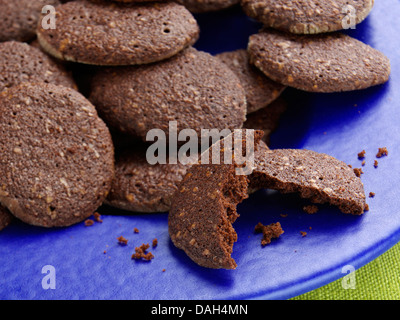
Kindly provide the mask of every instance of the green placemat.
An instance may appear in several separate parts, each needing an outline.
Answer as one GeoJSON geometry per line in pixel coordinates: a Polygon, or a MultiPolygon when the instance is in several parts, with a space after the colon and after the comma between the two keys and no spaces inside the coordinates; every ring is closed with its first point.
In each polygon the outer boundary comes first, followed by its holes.
{"type": "Polygon", "coordinates": [[[400,242],[384,254],[353,273],[320,288],[291,299],[292,300],[400,300],[400,242]]]}

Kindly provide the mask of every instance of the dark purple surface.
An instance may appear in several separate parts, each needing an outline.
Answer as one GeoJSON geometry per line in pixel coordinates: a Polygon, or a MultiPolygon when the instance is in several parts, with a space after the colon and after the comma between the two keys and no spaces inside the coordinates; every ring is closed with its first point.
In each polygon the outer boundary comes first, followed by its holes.
{"type": "MultiPolygon", "coordinates": [[[[362,166],[356,154],[366,149],[366,163],[362,177],[366,193],[376,192],[375,198],[367,200],[371,209],[364,216],[356,217],[342,214],[335,208],[323,206],[318,214],[308,215],[300,209],[306,202],[293,195],[283,195],[267,190],[259,191],[239,206],[240,217],[234,225],[238,235],[238,241],[234,246],[233,256],[239,267],[235,270],[210,270],[195,265],[184,253],[173,246],[168,235],[167,214],[128,215],[111,208],[102,208],[103,223],[96,223],[91,227],[85,227],[83,223],[67,228],[47,230],[15,222],[0,234],[0,299],[286,299],[319,287],[345,275],[341,270],[346,264],[358,268],[380,255],[400,240],[400,200],[398,188],[400,181],[399,133],[400,113],[400,68],[399,64],[400,48],[400,3],[395,0],[377,1],[369,18],[348,33],[382,51],[392,60],[392,75],[389,83],[363,91],[338,94],[312,94],[290,89],[284,93],[290,102],[290,108],[283,118],[279,129],[272,137],[272,148],[305,148],[327,153],[356,167],[362,166]],[[252,233],[257,222],[267,224],[280,221],[285,232],[280,239],[262,249],[259,236],[252,233]],[[150,263],[130,260],[135,246],[150,242],[158,237],[159,245],[151,250],[156,257],[150,263]],[[41,282],[44,276],[41,272],[44,265],[52,265],[56,271],[56,289],[43,290],[41,282]],[[378,147],[388,147],[389,156],[379,160],[379,167],[374,169],[373,164],[378,147]],[[130,240],[127,246],[120,246],[115,239],[121,235],[130,240]],[[307,237],[301,237],[300,231],[307,231],[307,237]],[[139,234],[132,233],[135,227],[141,230],[139,234]],[[288,214],[285,219],[279,214],[288,214]]],[[[259,25],[247,18],[237,8],[222,12],[197,16],[202,32],[196,47],[214,53],[246,47],[248,36],[258,30],[259,25]]]]}

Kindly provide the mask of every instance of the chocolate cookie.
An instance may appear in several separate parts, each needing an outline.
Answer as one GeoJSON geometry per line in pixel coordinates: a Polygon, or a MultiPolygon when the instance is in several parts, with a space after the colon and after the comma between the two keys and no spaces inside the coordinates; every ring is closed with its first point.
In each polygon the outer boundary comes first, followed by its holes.
{"type": "Polygon", "coordinates": [[[57,9],[57,28],[46,30],[39,26],[38,31],[38,38],[41,45],[48,53],[60,59],[88,64],[101,65],[129,65],[150,63],[168,58],[194,43],[199,35],[199,28],[191,13],[183,6],[173,2],[140,4],[120,4],[115,2],[79,0],[60,5],[57,9]]]}
{"type": "Polygon", "coordinates": [[[223,61],[238,77],[246,93],[247,105],[247,112],[248,114],[256,111],[266,106],[276,99],[281,94],[285,88],[285,86],[271,80],[255,67],[249,63],[248,52],[244,49],[240,49],[235,51],[218,54],[217,57],[223,61]]]}
{"type": "Polygon", "coordinates": [[[71,74],[61,65],[55,62],[39,49],[36,48],[25,43],[13,41],[8,41],[0,43],[0,91],[3,91],[4,89],[23,82],[40,82],[51,83],[68,87],[77,88],[71,74]]]}
{"type": "Polygon", "coordinates": [[[157,212],[165,212],[169,211],[173,194],[177,189],[177,185],[182,179],[188,166],[183,165],[179,162],[176,164],[160,164],[150,165],[146,158],[146,147],[139,145],[132,145],[116,157],[115,170],[115,178],[112,184],[111,190],[106,201],[107,204],[117,208],[134,212],[144,212],[148,213],[157,212]]]}
{"type": "Polygon", "coordinates": [[[278,128],[280,119],[282,115],[287,109],[287,103],[285,99],[280,97],[267,106],[257,111],[247,115],[247,119],[242,128],[261,130],[264,132],[263,140],[268,146],[270,143],[270,137],[273,132],[278,128]]]}
{"type": "Polygon", "coordinates": [[[4,0],[0,2],[0,21],[2,22],[0,32],[0,42],[12,40],[23,41],[28,41],[35,38],[37,25],[42,12],[42,8],[46,5],[58,6],[61,3],[57,0],[18,0],[8,1],[4,0]]]}
{"type": "Polygon", "coordinates": [[[278,32],[271,29],[267,29],[250,37],[248,49],[251,62],[269,77],[277,82],[306,91],[317,92],[331,92],[348,91],[366,88],[387,82],[390,74],[390,61],[383,53],[349,36],[339,33],[334,33],[319,35],[312,35],[304,36],[278,32]]]}
{"type": "Polygon", "coordinates": [[[189,10],[194,13],[202,13],[207,12],[216,11],[228,8],[239,3],[241,1],[239,0],[177,0],[175,1],[183,5],[189,10]]]}
{"type": "Polygon", "coordinates": [[[86,219],[101,205],[109,192],[114,174],[114,150],[109,130],[99,117],[93,105],[74,89],[43,83],[36,84],[24,83],[3,91],[0,96],[0,202],[15,216],[25,222],[34,225],[48,227],[68,226],[86,219]]]}
{"type": "Polygon", "coordinates": [[[309,150],[285,149],[269,150],[265,148],[256,151],[256,166],[250,178],[250,189],[265,188],[278,190],[284,193],[299,193],[301,197],[309,199],[315,203],[328,203],[338,207],[344,213],[359,215],[364,212],[365,204],[365,194],[363,185],[361,181],[347,164],[335,158],[325,154],[309,150]]]}
{"type": "MultiPolygon", "coordinates": [[[[214,268],[235,269],[237,265],[231,256],[233,245],[237,240],[237,235],[232,225],[239,216],[236,209],[237,205],[248,197],[248,176],[236,175],[235,164],[206,164],[202,163],[193,165],[187,172],[172,200],[171,209],[169,213],[169,232],[171,239],[175,246],[181,249],[196,263],[203,267],[214,268]]],[[[259,143],[260,135],[255,135],[255,144],[259,143]]]]}
{"type": "Polygon", "coordinates": [[[13,217],[7,209],[1,205],[0,206],[0,231],[7,227],[12,221],[13,219],[13,217]]]}
{"type": "Polygon", "coordinates": [[[374,4],[374,0],[355,0],[351,1],[345,0],[309,0],[305,1],[277,0],[241,0],[242,7],[247,15],[261,22],[266,26],[293,33],[300,34],[312,34],[336,31],[354,26],[364,20],[370,12],[374,4]]]}
{"type": "Polygon", "coordinates": [[[245,94],[240,82],[231,70],[218,59],[205,52],[199,51],[191,47],[169,59],[155,64],[117,68],[106,68],[99,71],[93,78],[90,99],[97,108],[100,114],[109,125],[123,132],[138,136],[145,140],[148,131],[155,128],[163,130],[168,137],[169,126],[171,121],[177,121],[177,126],[179,131],[186,128],[194,129],[198,134],[201,128],[212,129],[230,129],[241,128],[245,120],[246,110],[246,103],[245,94]]]}

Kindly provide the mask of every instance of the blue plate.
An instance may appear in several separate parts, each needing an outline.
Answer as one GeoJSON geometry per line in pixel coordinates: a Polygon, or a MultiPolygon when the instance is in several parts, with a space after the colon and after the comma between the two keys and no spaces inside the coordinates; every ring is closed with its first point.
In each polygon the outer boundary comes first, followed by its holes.
{"type": "MultiPolygon", "coordinates": [[[[376,192],[375,198],[367,199],[371,210],[360,217],[341,214],[336,208],[323,206],[317,214],[310,215],[301,211],[305,202],[294,195],[282,195],[276,192],[263,190],[256,193],[238,207],[241,216],[234,225],[238,235],[238,241],[234,246],[233,256],[239,267],[235,270],[210,270],[197,266],[184,253],[173,246],[168,235],[167,214],[132,215],[106,207],[101,209],[103,222],[86,228],[83,223],[67,228],[46,230],[16,222],[0,233],[0,299],[286,299],[314,289],[346,275],[348,268],[359,268],[387,250],[400,240],[400,199],[397,188],[400,183],[400,124],[400,36],[400,3],[396,0],[377,1],[371,15],[354,30],[347,31],[353,36],[385,53],[392,61],[392,76],[387,84],[362,91],[339,94],[311,94],[289,89],[284,93],[290,102],[289,110],[283,117],[280,128],[272,137],[272,148],[305,148],[327,153],[356,167],[362,166],[356,154],[366,149],[366,163],[362,177],[366,193],[376,192]],[[285,233],[269,246],[261,247],[260,236],[252,233],[257,222],[267,224],[280,221],[285,233]],[[130,259],[135,247],[151,241],[158,238],[158,246],[151,250],[155,257],[150,263],[130,259]],[[390,155],[379,160],[379,168],[374,168],[373,164],[378,148],[386,146],[390,155]],[[116,243],[119,235],[129,239],[127,247],[116,243]],[[46,283],[55,284],[55,289],[47,289],[46,283]],[[52,266],[53,273],[47,273],[45,266],[52,266]],[[138,228],[140,232],[134,233],[133,228],[138,228]],[[301,231],[308,233],[302,238],[301,231]]],[[[239,7],[227,11],[197,16],[202,30],[201,37],[195,47],[214,53],[246,47],[248,36],[258,30],[260,25],[244,16],[239,7]]]]}

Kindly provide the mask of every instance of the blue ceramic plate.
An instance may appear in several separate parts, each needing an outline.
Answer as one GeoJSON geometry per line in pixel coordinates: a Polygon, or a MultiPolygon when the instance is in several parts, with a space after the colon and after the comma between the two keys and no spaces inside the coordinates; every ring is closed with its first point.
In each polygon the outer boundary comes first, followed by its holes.
{"type": "MultiPolygon", "coordinates": [[[[184,253],[173,246],[168,235],[167,214],[131,215],[108,208],[102,208],[103,222],[86,228],[83,223],[67,228],[47,230],[15,222],[0,234],[0,299],[286,299],[317,288],[345,275],[346,266],[359,268],[384,252],[400,240],[400,199],[397,188],[400,183],[400,67],[399,63],[400,49],[400,2],[396,0],[377,1],[369,18],[348,33],[382,51],[392,60],[392,74],[389,83],[363,91],[339,94],[312,94],[291,90],[285,92],[291,106],[283,118],[279,130],[272,136],[272,148],[305,148],[327,153],[356,167],[361,166],[356,153],[366,149],[366,163],[362,177],[366,193],[376,192],[375,198],[367,199],[371,210],[359,218],[342,214],[335,208],[324,206],[317,214],[311,215],[302,212],[304,201],[293,195],[283,195],[270,191],[259,191],[239,206],[240,217],[234,225],[238,235],[238,241],[234,246],[233,256],[239,267],[235,270],[210,270],[195,265],[184,253]],[[257,222],[267,224],[280,221],[285,233],[269,246],[261,247],[260,236],[252,233],[257,222]],[[141,262],[130,259],[135,247],[151,241],[158,237],[158,246],[151,250],[155,257],[151,262],[141,262]],[[52,266],[55,276],[55,289],[46,289],[45,266],[52,266]],[[379,160],[379,168],[374,168],[373,164],[378,148],[386,146],[390,155],[379,160]],[[119,235],[129,239],[128,246],[120,246],[116,241],[119,235]],[[299,231],[308,232],[304,238],[299,231]],[[140,232],[135,234],[133,228],[138,228],[140,232]]],[[[258,30],[260,25],[244,16],[239,7],[222,12],[197,16],[202,30],[201,37],[196,47],[214,54],[220,52],[246,47],[248,36],[258,30]]]]}

